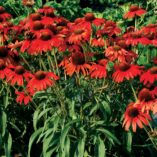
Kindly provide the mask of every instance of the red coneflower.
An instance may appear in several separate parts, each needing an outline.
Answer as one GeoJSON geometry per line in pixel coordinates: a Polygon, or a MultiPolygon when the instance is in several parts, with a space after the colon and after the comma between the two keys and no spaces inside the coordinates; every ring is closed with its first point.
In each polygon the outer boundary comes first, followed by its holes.
{"type": "Polygon", "coordinates": [[[91,42],[91,45],[94,47],[104,47],[105,45],[106,40],[105,42],[104,39],[100,37],[98,38],[93,38],[91,42]]]}
{"type": "Polygon", "coordinates": [[[69,36],[68,38],[68,42],[72,44],[78,44],[82,43],[86,41],[89,41],[90,37],[91,30],[86,27],[86,25],[75,25],[71,27],[71,31],[69,36]]]}
{"type": "Polygon", "coordinates": [[[89,68],[90,70],[90,65],[87,63],[86,63],[84,54],[81,52],[74,52],[76,53],[72,53],[72,54],[68,61],[64,62],[65,63],[64,67],[65,69],[65,73],[66,71],[67,75],[71,76],[75,73],[74,72],[78,73],[82,72],[84,74],[82,75],[87,75],[88,73],[89,68]]]}
{"type": "Polygon", "coordinates": [[[42,15],[39,13],[33,13],[29,15],[29,19],[32,21],[40,21],[42,19],[42,15]]]}
{"type": "Polygon", "coordinates": [[[137,65],[124,63],[120,63],[119,65],[115,65],[115,71],[112,76],[113,80],[118,83],[122,82],[125,80],[123,79],[129,80],[134,78],[135,77],[140,75],[142,71],[141,68],[143,68],[137,65]]]}
{"type": "Polygon", "coordinates": [[[16,61],[14,59],[15,54],[17,57],[17,51],[13,51],[9,50],[7,46],[0,46],[0,59],[2,59],[6,65],[12,64],[16,64],[16,61]]]}
{"type": "Polygon", "coordinates": [[[102,78],[106,78],[107,74],[106,66],[108,62],[108,60],[104,59],[101,60],[97,63],[99,64],[93,64],[90,69],[90,74],[91,78],[97,78],[101,79],[102,78]]]}
{"type": "Polygon", "coordinates": [[[34,75],[30,81],[29,81],[27,86],[28,90],[29,91],[33,90],[38,91],[44,90],[49,87],[53,86],[55,82],[54,81],[54,80],[58,80],[60,78],[53,73],[53,72],[37,71],[34,75]]]}
{"type": "Polygon", "coordinates": [[[30,55],[36,55],[40,53],[41,55],[44,51],[45,52],[51,51],[53,47],[58,47],[63,44],[64,40],[63,38],[58,35],[54,35],[50,30],[46,29],[42,31],[40,35],[40,38],[39,38],[32,40],[31,44],[29,46],[28,50],[27,50],[30,55]]]}
{"type": "Polygon", "coordinates": [[[43,6],[43,8],[41,8],[37,11],[40,13],[41,13],[46,16],[50,17],[54,17],[56,15],[54,13],[55,9],[50,6],[43,6]]]}
{"type": "Polygon", "coordinates": [[[2,79],[6,78],[6,77],[10,72],[11,70],[7,67],[2,59],[0,59],[0,79],[2,79]]]}
{"type": "Polygon", "coordinates": [[[105,20],[104,18],[96,18],[94,14],[92,13],[86,13],[83,18],[79,18],[75,19],[74,23],[75,21],[75,24],[83,24],[84,26],[84,24],[88,26],[88,28],[91,28],[92,26],[92,24],[96,26],[102,26],[100,25],[104,24],[105,20]]]}
{"type": "MultiPolygon", "coordinates": [[[[28,30],[25,34],[25,40],[21,42],[23,43],[22,44],[20,50],[22,52],[24,52],[30,48],[32,41],[36,39],[36,36],[34,35],[35,34],[29,31],[28,30]]],[[[30,54],[31,54],[31,53],[30,52],[30,54]]]]}
{"type": "Polygon", "coordinates": [[[101,28],[103,29],[101,29],[96,32],[97,36],[98,37],[102,36],[107,35],[111,37],[111,36],[116,35],[121,33],[121,29],[117,27],[116,23],[112,21],[108,20],[109,21],[106,21],[103,27],[101,28]]]}
{"type": "Polygon", "coordinates": [[[17,82],[17,85],[22,86],[24,85],[24,80],[26,80],[28,82],[33,76],[29,71],[25,70],[26,69],[22,66],[20,65],[16,66],[10,65],[8,66],[11,70],[9,74],[8,74],[6,79],[8,83],[9,82],[12,86],[15,85],[17,82]]]}
{"type": "Polygon", "coordinates": [[[131,125],[132,127],[133,132],[136,132],[137,125],[138,126],[141,128],[143,128],[144,125],[148,125],[149,124],[149,120],[151,120],[151,118],[149,114],[147,113],[142,112],[141,107],[141,105],[139,104],[134,103],[130,103],[127,107],[125,112],[124,115],[123,127],[125,127],[125,130],[128,131],[131,125]]]}
{"type": "Polygon", "coordinates": [[[127,60],[125,59],[128,53],[126,50],[121,47],[117,45],[115,45],[113,46],[108,47],[105,51],[105,55],[108,59],[109,58],[110,61],[113,61],[118,60],[120,62],[124,62],[127,60]]]}
{"type": "Polygon", "coordinates": [[[153,105],[157,102],[157,100],[153,96],[150,90],[146,88],[144,88],[139,92],[138,96],[138,100],[142,107],[142,111],[144,112],[145,111],[149,112],[148,111],[152,110],[153,105]]]}
{"type": "Polygon", "coordinates": [[[143,33],[140,31],[135,31],[137,32],[133,32],[127,33],[123,35],[125,39],[127,45],[130,45],[135,46],[140,43],[140,44],[144,45],[148,45],[152,43],[148,38],[141,34],[143,33]]]}
{"type": "Polygon", "coordinates": [[[146,33],[144,34],[153,33],[157,33],[157,24],[150,24],[146,26],[145,25],[142,29],[141,27],[141,32],[146,33]]]}
{"type": "Polygon", "coordinates": [[[145,86],[147,83],[154,83],[157,79],[157,67],[153,67],[149,69],[141,75],[140,80],[141,83],[142,81],[145,86]]]}
{"type": "Polygon", "coordinates": [[[41,32],[44,28],[44,24],[40,21],[33,21],[35,22],[31,23],[30,28],[30,32],[31,32],[37,36],[38,38],[40,36],[41,32]]]}
{"type": "Polygon", "coordinates": [[[21,92],[16,90],[15,93],[17,95],[16,102],[20,104],[24,103],[24,105],[26,105],[30,102],[32,101],[32,96],[31,98],[32,94],[31,96],[30,94],[23,91],[21,92]]]}
{"type": "Polygon", "coordinates": [[[0,6],[0,20],[1,18],[3,22],[12,18],[11,14],[10,14],[6,12],[4,7],[0,6]]]}
{"type": "Polygon", "coordinates": [[[96,26],[102,26],[100,25],[104,24],[105,20],[104,18],[96,18],[94,14],[92,13],[87,13],[85,14],[83,20],[84,18],[84,22],[88,23],[93,24],[96,26]]]}
{"type": "Polygon", "coordinates": [[[130,7],[129,12],[128,12],[123,16],[125,19],[129,18],[127,19],[131,18],[134,18],[136,16],[140,16],[146,13],[146,10],[143,9],[137,6],[134,6],[134,5],[130,7]]]}

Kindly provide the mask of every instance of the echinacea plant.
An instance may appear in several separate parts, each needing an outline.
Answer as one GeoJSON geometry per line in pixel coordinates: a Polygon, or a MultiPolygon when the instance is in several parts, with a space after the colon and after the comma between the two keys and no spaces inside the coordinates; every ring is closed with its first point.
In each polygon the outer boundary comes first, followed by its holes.
{"type": "MultiPolygon", "coordinates": [[[[157,138],[155,117],[157,113],[157,71],[156,54],[152,54],[152,49],[156,48],[157,44],[157,24],[150,24],[143,26],[137,25],[138,20],[148,12],[139,6],[133,5],[124,15],[124,20],[135,19],[135,25],[127,28],[124,32],[116,22],[102,17],[98,17],[92,12],[86,13],[84,16],[71,21],[57,14],[55,9],[50,6],[45,6],[28,15],[16,25],[10,21],[12,17],[1,5],[0,10],[0,72],[1,90],[0,123],[2,127],[0,130],[0,155],[11,156],[11,150],[16,149],[27,157],[37,156],[48,157],[86,157],[125,156],[137,156],[133,154],[137,154],[142,157],[142,151],[136,150],[138,146],[145,147],[149,146],[150,152],[157,152],[157,138]],[[28,123],[22,125],[22,121],[18,120],[16,113],[21,113],[9,110],[16,106],[16,108],[24,108],[25,113],[30,112],[27,117],[28,123]],[[15,137],[11,132],[17,133],[21,136],[15,137]],[[142,58],[146,58],[146,63],[141,62],[142,58]],[[16,145],[22,145],[17,148],[16,145]]],[[[34,5],[35,1],[27,1],[23,0],[23,5],[30,7],[34,5]]]]}

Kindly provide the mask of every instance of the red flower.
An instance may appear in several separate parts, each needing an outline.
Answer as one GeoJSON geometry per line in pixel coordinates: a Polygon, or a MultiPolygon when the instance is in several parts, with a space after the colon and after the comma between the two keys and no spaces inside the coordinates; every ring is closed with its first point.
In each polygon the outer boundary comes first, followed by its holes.
{"type": "Polygon", "coordinates": [[[31,90],[39,91],[44,90],[49,87],[54,85],[55,84],[54,80],[58,80],[60,78],[57,76],[52,72],[37,71],[32,78],[28,83],[27,87],[28,89],[28,91],[33,91],[31,90]]]}
{"type": "Polygon", "coordinates": [[[86,13],[83,18],[79,18],[75,19],[75,24],[83,24],[88,25],[89,28],[93,27],[92,26],[92,24],[96,26],[102,26],[100,25],[104,24],[105,20],[104,18],[96,18],[94,14],[92,13],[86,13]]]}
{"type": "Polygon", "coordinates": [[[4,79],[10,72],[11,70],[7,67],[6,66],[3,60],[1,58],[0,61],[0,79],[4,79]]]}
{"type": "Polygon", "coordinates": [[[157,80],[157,67],[153,67],[149,69],[141,75],[140,79],[141,80],[139,81],[144,83],[142,84],[153,83],[157,80]]]}
{"type": "Polygon", "coordinates": [[[29,20],[32,21],[40,21],[42,19],[42,15],[39,13],[33,13],[29,15],[29,20]]]}
{"type": "Polygon", "coordinates": [[[11,70],[10,72],[6,77],[8,78],[6,79],[8,83],[9,82],[12,86],[16,84],[17,82],[17,85],[22,86],[24,85],[24,80],[29,81],[30,78],[34,76],[29,72],[30,71],[24,70],[26,69],[22,66],[21,65],[17,66],[10,65],[8,66],[11,70]]]}
{"type": "Polygon", "coordinates": [[[155,33],[157,32],[157,24],[150,24],[146,26],[145,26],[141,29],[141,33],[142,32],[146,34],[152,33],[150,34],[155,33]]]}
{"type": "Polygon", "coordinates": [[[73,72],[80,73],[80,71],[84,74],[82,75],[87,75],[88,73],[89,68],[90,70],[90,65],[87,63],[86,63],[84,54],[80,52],[75,52],[74,54],[73,52],[71,56],[68,61],[69,62],[65,61],[64,62],[65,65],[61,64],[64,66],[65,70],[65,73],[66,71],[67,75],[71,76],[75,73],[73,72]]]}
{"type": "Polygon", "coordinates": [[[137,65],[124,63],[120,63],[120,64],[115,66],[115,70],[117,70],[113,73],[112,77],[115,82],[119,83],[124,81],[124,79],[130,80],[131,79],[132,79],[137,76],[141,74],[142,70],[141,72],[141,67],[137,65]]]}
{"type": "Polygon", "coordinates": [[[104,47],[105,45],[106,40],[105,42],[104,39],[100,37],[101,38],[93,38],[91,42],[91,45],[94,47],[104,47]]]}
{"type": "Polygon", "coordinates": [[[102,28],[103,29],[101,29],[96,32],[97,36],[98,37],[106,35],[111,36],[116,35],[121,33],[121,29],[117,27],[116,23],[112,21],[108,20],[109,21],[106,21],[102,28]]]}
{"type": "Polygon", "coordinates": [[[0,19],[2,19],[2,23],[3,22],[12,18],[11,14],[10,14],[6,12],[4,7],[0,6],[0,19]]]}
{"type": "Polygon", "coordinates": [[[16,64],[16,61],[14,57],[17,56],[18,58],[18,54],[17,51],[13,51],[9,50],[7,46],[0,46],[0,59],[2,59],[5,63],[7,65],[12,64],[16,64]]]}
{"type": "Polygon", "coordinates": [[[90,37],[91,30],[86,27],[88,26],[84,25],[75,25],[71,27],[71,31],[69,36],[68,38],[68,42],[72,44],[78,44],[82,43],[86,41],[89,41],[90,37]]]}
{"type": "Polygon", "coordinates": [[[151,43],[153,42],[146,37],[142,35],[141,31],[135,31],[137,32],[132,32],[124,34],[124,37],[127,45],[130,45],[135,46],[140,43],[140,44],[145,45],[153,44],[151,43]]]}
{"type": "Polygon", "coordinates": [[[40,53],[41,55],[44,52],[51,51],[53,47],[58,47],[63,44],[64,41],[63,38],[58,35],[54,35],[50,30],[46,29],[45,29],[41,32],[40,37],[41,38],[36,38],[36,39],[29,41],[31,40],[26,40],[25,43],[24,42],[21,48],[23,53],[23,50],[24,52],[26,46],[27,46],[27,50],[30,55],[36,55],[40,53]],[[24,45],[25,44],[26,44],[25,48],[24,45]]]}
{"type": "Polygon", "coordinates": [[[130,19],[128,18],[134,18],[136,16],[140,16],[146,13],[146,10],[143,9],[137,6],[131,6],[129,10],[129,12],[127,12],[124,16],[125,20],[126,18],[130,19]]]}
{"type": "Polygon", "coordinates": [[[125,127],[125,130],[128,131],[131,125],[132,127],[133,132],[137,132],[136,131],[137,126],[140,126],[138,127],[143,128],[144,125],[148,125],[149,124],[149,120],[151,120],[151,118],[149,114],[147,113],[143,113],[141,109],[141,105],[140,104],[130,103],[127,107],[125,112],[124,115],[123,127],[125,127]]]}
{"type": "Polygon", "coordinates": [[[55,9],[50,6],[43,6],[43,8],[41,8],[37,11],[40,13],[41,13],[46,16],[50,17],[54,17],[55,16],[54,13],[55,9]]]}
{"type": "Polygon", "coordinates": [[[90,69],[90,74],[91,78],[97,78],[101,79],[102,78],[106,78],[107,74],[106,66],[108,61],[105,59],[103,59],[99,61],[99,64],[93,64],[90,69]]]}
{"type": "Polygon", "coordinates": [[[44,28],[44,24],[40,21],[33,21],[35,22],[31,23],[30,28],[30,32],[32,32],[35,36],[39,37],[41,33],[41,32],[44,28]]]}
{"type": "Polygon", "coordinates": [[[93,13],[87,13],[85,14],[83,20],[84,18],[84,22],[88,23],[88,21],[91,25],[91,23],[95,25],[96,26],[101,26],[105,21],[105,19],[101,18],[96,18],[93,13]]]}
{"type": "Polygon", "coordinates": [[[105,55],[108,59],[109,58],[110,61],[113,61],[118,60],[120,62],[125,62],[126,61],[125,57],[126,58],[128,52],[124,49],[121,47],[117,45],[113,46],[111,46],[106,49],[105,51],[105,55]]]}
{"type": "Polygon", "coordinates": [[[152,93],[149,89],[145,88],[144,88],[139,92],[138,96],[138,100],[142,107],[142,111],[144,112],[145,111],[149,112],[148,111],[152,110],[153,105],[157,103],[157,101],[152,94],[152,93]]]}
{"type": "Polygon", "coordinates": [[[16,102],[21,104],[24,103],[26,105],[30,102],[32,101],[31,95],[29,93],[23,92],[25,91],[20,92],[16,90],[15,92],[17,96],[16,101],[16,102]]]}

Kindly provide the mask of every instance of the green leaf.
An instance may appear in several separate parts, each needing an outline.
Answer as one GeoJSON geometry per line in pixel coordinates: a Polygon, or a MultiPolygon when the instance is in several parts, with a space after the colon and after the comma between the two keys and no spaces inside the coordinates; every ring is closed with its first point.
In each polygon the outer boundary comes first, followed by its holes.
{"type": "Polygon", "coordinates": [[[8,91],[6,91],[6,95],[4,97],[4,106],[6,109],[9,104],[8,97],[9,99],[8,95],[8,91]]]}
{"type": "Polygon", "coordinates": [[[109,131],[105,129],[101,128],[97,129],[97,131],[99,131],[105,134],[107,138],[110,138],[118,144],[121,145],[121,142],[117,139],[118,138],[109,131]]]}
{"type": "Polygon", "coordinates": [[[9,123],[12,127],[12,129],[13,127],[16,131],[21,132],[21,131],[14,123],[10,122],[9,123]]]}
{"type": "Polygon", "coordinates": [[[77,148],[75,152],[75,156],[78,157],[84,157],[85,149],[85,144],[86,136],[86,132],[82,126],[80,129],[79,129],[82,134],[82,138],[79,140],[77,148]]]}
{"type": "Polygon", "coordinates": [[[42,116],[43,116],[48,113],[49,111],[52,110],[52,108],[48,108],[44,110],[40,113],[40,110],[38,109],[34,112],[34,115],[33,115],[33,126],[35,130],[37,130],[37,124],[38,122],[40,120],[42,116]],[[39,113],[40,113],[40,114],[39,113]]]}
{"type": "Polygon", "coordinates": [[[33,143],[40,134],[41,133],[43,128],[41,128],[39,129],[32,134],[29,141],[28,153],[28,157],[32,157],[30,156],[32,145],[33,143]]]}
{"type": "Polygon", "coordinates": [[[102,104],[103,107],[106,112],[106,113],[110,115],[111,113],[111,109],[109,103],[105,101],[103,101],[102,104]]]}
{"type": "Polygon", "coordinates": [[[36,0],[36,3],[35,3],[38,7],[42,7],[42,0],[36,0]]]}
{"type": "Polygon", "coordinates": [[[67,135],[65,142],[65,157],[69,157],[70,155],[69,156],[70,148],[70,139],[67,135]]]}
{"type": "Polygon", "coordinates": [[[91,116],[92,114],[98,110],[98,105],[94,105],[90,111],[89,115],[91,116]]]}
{"type": "Polygon", "coordinates": [[[77,118],[76,116],[75,109],[75,102],[73,101],[69,103],[69,115],[73,120],[77,118]]]}
{"type": "Polygon", "coordinates": [[[34,111],[33,120],[33,124],[34,130],[37,130],[38,117],[40,110],[38,109],[36,109],[35,113],[34,111]]]}
{"type": "Polygon", "coordinates": [[[12,142],[12,138],[10,133],[7,133],[7,135],[5,135],[4,142],[5,140],[4,145],[5,153],[6,157],[11,157],[11,152],[12,142]]]}
{"type": "Polygon", "coordinates": [[[105,146],[103,140],[99,137],[98,136],[97,141],[98,153],[98,157],[106,157],[106,153],[105,150],[106,152],[105,146]]]}
{"type": "Polygon", "coordinates": [[[126,147],[128,152],[130,153],[132,149],[132,133],[130,132],[128,132],[126,138],[126,147]]]}
{"type": "Polygon", "coordinates": [[[75,153],[75,157],[83,157],[84,156],[85,142],[85,138],[83,138],[79,140],[76,152],[75,153]]]}
{"type": "Polygon", "coordinates": [[[65,140],[67,135],[69,131],[72,126],[72,124],[77,122],[81,120],[78,119],[76,120],[74,120],[70,122],[67,124],[66,125],[62,131],[61,134],[60,141],[60,145],[62,153],[62,156],[65,156],[65,149],[64,148],[65,144],[65,140]]]}
{"type": "Polygon", "coordinates": [[[6,113],[2,111],[0,117],[0,123],[1,127],[0,128],[0,132],[2,135],[3,136],[4,136],[6,132],[7,122],[7,117],[6,113]]]}

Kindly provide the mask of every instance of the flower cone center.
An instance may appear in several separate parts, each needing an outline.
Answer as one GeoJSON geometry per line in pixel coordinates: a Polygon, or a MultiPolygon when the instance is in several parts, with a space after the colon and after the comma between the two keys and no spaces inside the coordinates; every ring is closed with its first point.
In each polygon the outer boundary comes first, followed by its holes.
{"type": "Polygon", "coordinates": [[[39,71],[35,73],[35,78],[38,80],[43,80],[46,76],[45,72],[41,71],[39,71]]]}
{"type": "Polygon", "coordinates": [[[81,34],[85,31],[82,29],[78,29],[73,32],[76,34],[81,34]]]}
{"type": "Polygon", "coordinates": [[[47,32],[43,32],[45,33],[42,33],[41,38],[42,40],[46,41],[51,39],[51,34],[47,32]]]}
{"type": "Polygon", "coordinates": [[[153,99],[151,94],[149,90],[147,88],[143,88],[145,89],[142,89],[139,93],[138,97],[140,101],[147,101],[145,102],[150,101],[153,99]]]}
{"type": "Polygon", "coordinates": [[[138,108],[134,107],[132,108],[130,108],[128,112],[128,116],[132,118],[134,118],[138,116],[139,115],[139,111],[138,108]]]}
{"type": "Polygon", "coordinates": [[[25,71],[24,67],[22,66],[17,66],[15,69],[15,73],[20,74],[18,75],[22,75],[25,71]]]}
{"type": "Polygon", "coordinates": [[[130,65],[126,63],[122,63],[119,65],[119,69],[122,71],[127,71],[130,67],[130,65]]]}
{"type": "Polygon", "coordinates": [[[41,20],[41,15],[38,13],[33,13],[35,14],[31,14],[30,16],[33,21],[41,20]]]}
{"type": "Polygon", "coordinates": [[[44,26],[40,21],[36,21],[35,23],[34,21],[33,30],[40,30],[44,28],[44,26]]]}
{"type": "Polygon", "coordinates": [[[117,45],[116,45],[113,47],[115,51],[117,51],[121,50],[121,47],[117,45]]]}
{"type": "Polygon", "coordinates": [[[0,70],[6,69],[4,68],[6,67],[4,61],[2,60],[0,60],[0,70]]]}
{"type": "Polygon", "coordinates": [[[1,6],[0,7],[0,14],[4,13],[5,12],[5,8],[1,6]]]}
{"type": "Polygon", "coordinates": [[[131,6],[130,9],[131,12],[139,10],[139,7],[137,6],[131,6]]]}
{"type": "Polygon", "coordinates": [[[93,13],[87,13],[85,16],[85,20],[88,21],[92,21],[96,18],[95,17],[93,13]]]}
{"type": "Polygon", "coordinates": [[[150,69],[150,73],[153,74],[157,74],[157,67],[153,67],[150,69]]]}
{"type": "Polygon", "coordinates": [[[8,54],[8,49],[4,46],[0,46],[0,57],[2,57],[2,58],[7,56],[8,54]]]}
{"type": "Polygon", "coordinates": [[[72,63],[75,65],[83,65],[85,63],[85,59],[84,54],[80,53],[73,53],[72,56],[72,63]]]}

